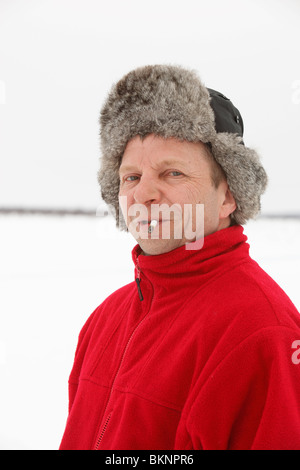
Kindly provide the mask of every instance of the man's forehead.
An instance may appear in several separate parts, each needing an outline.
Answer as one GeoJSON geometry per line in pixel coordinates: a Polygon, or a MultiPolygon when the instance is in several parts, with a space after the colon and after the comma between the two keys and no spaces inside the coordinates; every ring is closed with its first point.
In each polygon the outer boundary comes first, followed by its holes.
{"type": "Polygon", "coordinates": [[[201,160],[201,153],[205,158],[207,151],[205,145],[201,142],[196,142],[180,141],[175,138],[163,138],[159,136],[150,135],[143,139],[138,136],[134,137],[126,146],[120,166],[119,171],[122,171],[146,165],[150,165],[156,169],[167,166],[177,166],[189,168],[191,166],[198,165],[201,160]]]}
{"type": "MultiPolygon", "coordinates": [[[[187,159],[183,158],[162,157],[154,161],[149,162],[152,168],[156,169],[160,169],[163,167],[170,167],[175,166],[186,167],[189,165],[189,161],[187,159]]],[[[143,166],[144,160],[141,156],[141,158],[131,162],[129,158],[128,161],[122,161],[120,166],[119,171],[120,172],[135,170],[143,166]]]]}

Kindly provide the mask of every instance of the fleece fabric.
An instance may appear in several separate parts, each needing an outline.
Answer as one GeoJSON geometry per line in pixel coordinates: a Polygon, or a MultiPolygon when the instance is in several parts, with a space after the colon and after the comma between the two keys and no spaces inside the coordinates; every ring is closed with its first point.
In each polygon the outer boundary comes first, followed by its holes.
{"type": "Polygon", "coordinates": [[[138,245],[133,249],[132,255],[135,266],[135,281],[121,288],[108,297],[90,316],[80,334],[74,364],[69,381],[69,414],[60,449],[151,450],[239,450],[257,449],[266,450],[300,449],[300,366],[295,345],[300,344],[300,315],[284,291],[249,257],[249,244],[241,226],[233,226],[205,237],[203,249],[189,250],[184,246],[167,253],[155,256],[143,256],[138,245]]]}

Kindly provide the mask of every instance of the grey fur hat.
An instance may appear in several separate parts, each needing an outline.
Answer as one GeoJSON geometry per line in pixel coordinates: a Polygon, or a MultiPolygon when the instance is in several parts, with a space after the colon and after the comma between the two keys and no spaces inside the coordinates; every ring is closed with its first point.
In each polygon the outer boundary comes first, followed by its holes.
{"type": "Polygon", "coordinates": [[[126,228],[119,209],[118,197],[119,189],[119,168],[125,148],[129,140],[138,135],[142,137],[152,133],[165,138],[172,137],[187,141],[209,143],[212,154],[225,173],[228,185],[238,205],[231,218],[238,224],[245,224],[247,220],[256,216],[260,209],[260,197],[267,185],[267,175],[256,152],[245,146],[242,138],[243,132],[243,123],[240,113],[225,96],[205,87],[195,71],[185,69],[180,66],[161,65],[139,67],[125,75],[120,81],[114,84],[101,110],[100,123],[101,150],[102,156],[98,178],[101,188],[102,198],[113,211],[119,228],[126,228]]]}

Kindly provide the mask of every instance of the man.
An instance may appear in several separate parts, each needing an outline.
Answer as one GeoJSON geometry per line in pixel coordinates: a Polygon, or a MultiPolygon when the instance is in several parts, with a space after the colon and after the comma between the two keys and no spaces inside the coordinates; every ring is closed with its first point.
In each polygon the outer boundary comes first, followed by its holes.
{"type": "MultiPolygon", "coordinates": [[[[292,359],[300,339],[300,317],[295,307],[278,285],[249,256],[249,246],[242,226],[260,210],[260,197],[266,187],[267,177],[256,153],[245,146],[243,140],[243,123],[240,113],[225,96],[204,86],[195,73],[180,67],[162,65],[142,67],[129,73],[113,87],[101,112],[102,163],[99,175],[103,199],[113,208],[118,226],[130,230],[138,242],[132,253],[136,280],[114,292],[95,310],[82,329],[69,382],[69,416],[60,449],[180,449],[300,449],[300,365],[292,359]]],[[[108,247],[113,263],[117,264],[112,247],[108,247]]]]}

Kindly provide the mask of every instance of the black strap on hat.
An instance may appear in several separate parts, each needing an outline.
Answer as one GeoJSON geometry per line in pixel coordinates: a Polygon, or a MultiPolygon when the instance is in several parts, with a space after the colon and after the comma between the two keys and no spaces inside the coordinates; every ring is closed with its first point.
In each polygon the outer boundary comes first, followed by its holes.
{"type": "Polygon", "coordinates": [[[235,133],[242,137],[244,129],[242,117],[239,111],[228,98],[221,93],[213,89],[207,88],[209,92],[210,96],[210,104],[214,112],[215,118],[215,128],[217,133],[222,132],[235,133]]]}

